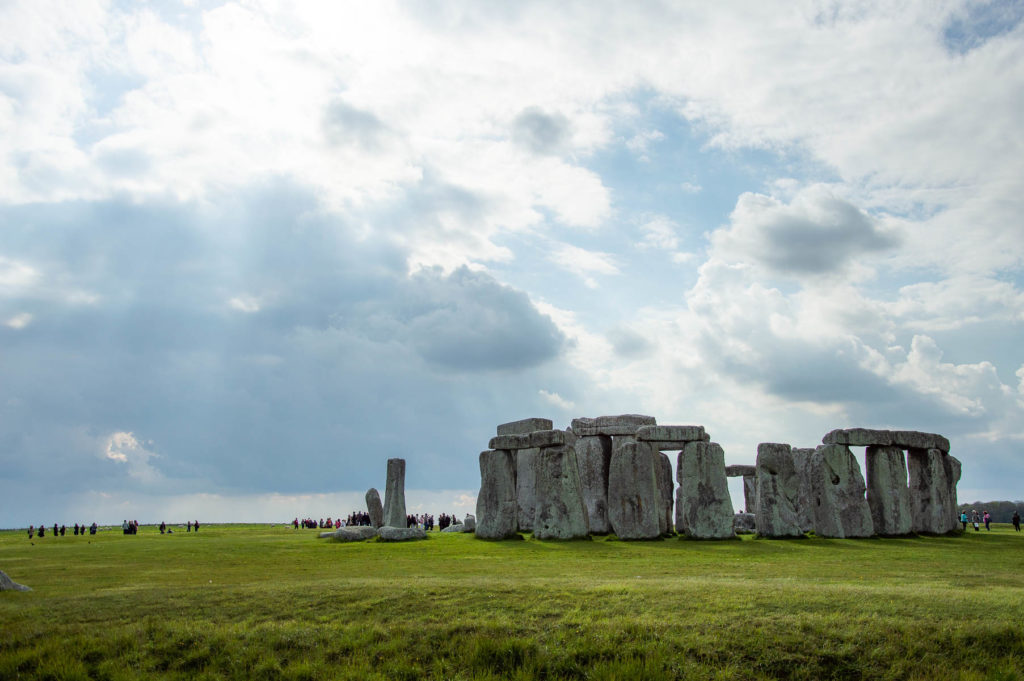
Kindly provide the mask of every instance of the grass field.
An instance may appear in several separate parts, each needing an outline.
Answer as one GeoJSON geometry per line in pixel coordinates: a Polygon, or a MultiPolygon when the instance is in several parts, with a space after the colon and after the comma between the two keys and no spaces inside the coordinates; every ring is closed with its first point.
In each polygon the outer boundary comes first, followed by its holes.
{"type": "Polygon", "coordinates": [[[145,526],[138,536],[123,536],[119,529],[88,537],[28,539],[24,533],[0,532],[0,569],[35,591],[0,593],[0,679],[228,678],[233,679],[962,679],[1024,679],[1024,537],[1007,525],[958,537],[861,540],[780,540],[623,542],[612,539],[558,543],[533,541],[484,542],[467,535],[433,534],[426,542],[341,544],[316,539],[316,531],[278,527],[230,525],[164,536],[145,526]]]}

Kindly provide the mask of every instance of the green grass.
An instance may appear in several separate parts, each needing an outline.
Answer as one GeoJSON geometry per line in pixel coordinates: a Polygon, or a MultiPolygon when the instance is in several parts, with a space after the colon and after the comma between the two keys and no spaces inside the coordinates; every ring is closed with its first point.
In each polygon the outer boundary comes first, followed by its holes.
{"type": "Polygon", "coordinates": [[[1006,680],[1024,678],[1024,537],[1005,525],[959,537],[889,539],[701,542],[670,540],[649,543],[608,540],[551,543],[535,541],[484,542],[467,535],[433,534],[429,540],[404,544],[341,544],[316,539],[316,531],[237,525],[203,527],[201,532],[162,536],[150,527],[129,538],[114,530],[91,537],[46,537],[31,544],[24,533],[0,532],[0,569],[35,591],[0,593],[0,678],[79,679],[187,678],[236,679],[912,679],[1006,680]]]}

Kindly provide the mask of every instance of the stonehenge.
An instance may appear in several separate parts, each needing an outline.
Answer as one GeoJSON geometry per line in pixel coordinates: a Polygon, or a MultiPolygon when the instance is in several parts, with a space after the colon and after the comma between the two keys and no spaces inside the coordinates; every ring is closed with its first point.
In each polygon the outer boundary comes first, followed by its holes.
{"type": "Polygon", "coordinates": [[[829,431],[816,448],[802,448],[783,443],[759,443],[754,465],[725,465],[725,452],[700,425],[659,425],[653,416],[627,414],[573,419],[568,430],[556,430],[549,419],[531,418],[499,425],[487,451],[480,454],[481,487],[477,502],[477,536],[486,539],[510,538],[525,530],[538,539],[573,539],[611,533],[624,540],[654,540],[673,533],[699,539],[725,539],[753,531],[762,538],[804,537],[809,532],[828,538],[898,536],[913,533],[942,534],[955,530],[956,488],[961,472],[961,462],[949,455],[950,441],[941,435],[923,432],[853,428],[829,431]],[[742,478],[745,512],[735,514],[727,482],[730,477],[742,478]],[[851,448],[865,447],[866,477],[851,448]],[[678,451],[675,474],[667,452],[678,451]]]}
{"type": "Polygon", "coordinates": [[[365,498],[372,528],[380,528],[383,524],[384,513],[378,490],[374,488],[370,488],[367,492],[365,498]]]}
{"type": "Polygon", "coordinates": [[[384,504],[383,509],[383,525],[389,527],[404,528],[407,524],[405,497],[405,460],[398,458],[389,458],[387,462],[387,473],[384,504]]]}

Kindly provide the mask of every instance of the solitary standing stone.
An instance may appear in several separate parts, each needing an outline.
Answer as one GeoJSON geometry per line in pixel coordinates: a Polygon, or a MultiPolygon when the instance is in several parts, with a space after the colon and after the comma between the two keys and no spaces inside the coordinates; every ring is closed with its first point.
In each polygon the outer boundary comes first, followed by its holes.
{"type": "Polygon", "coordinates": [[[724,452],[718,443],[698,442],[689,442],[679,454],[677,461],[677,475],[679,486],[676,495],[676,531],[698,539],[725,539],[734,537],[734,515],[725,472],[724,452]]]}
{"type": "Polygon", "coordinates": [[[656,479],[660,502],[659,529],[662,535],[670,535],[674,526],[673,505],[674,487],[673,483],[671,461],[666,453],[655,450],[656,462],[656,479]]]}
{"type": "Polygon", "coordinates": [[[534,520],[537,497],[537,459],[540,449],[536,448],[514,450],[513,455],[515,459],[516,472],[517,521],[519,530],[533,531],[534,527],[534,520]]]}
{"type": "Polygon", "coordinates": [[[771,537],[798,537],[803,536],[797,505],[800,493],[801,475],[794,465],[790,444],[762,443],[758,445],[757,464],[757,484],[758,492],[756,518],[758,536],[771,537]]]}
{"type": "Polygon", "coordinates": [[[867,500],[871,512],[875,533],[884,536],[893,536],[909,534],[912,530],[912,521],[908,483],[906,459],[903,449],[893,446],[867,446],[866,453],[867,500]]]}
{"type": "Polygon", "coordinates": [[[616,535],[621,539],[654,539],[660,536],[658,517],[660,508],[655,472],[655,461],[654,450],[645,443],[636,441],[632,437],[624,436],[614,442],[609,472],[608,513],[610,523],[616,535]]]}
{"type": "Polygon", "coordinates": [[[383,509],[378,490],[371,488],[366,492],[366,502],[371,525],[374,529],[382,526],[384,516],[383,509]]]}
{"type": "Polygon", "coordinates": [[[573,448],[565,445],[556,447],[547,447],[540,450],[537,459],[536,490],[536,509],[533,528],[534,537],[540,539],[568,539],[583,538],[589,536],[589,527],[575,452],[573,448]]]}
{"type": "Polygon", "coordinates": [[[487,450],[480,453],[481,488],[477,498],[476,515],[476,537],[484,539],[503,539],[515,536],[517,532],[517,512],[515,467],[512,453],[507,450],[487,450]]]}
{"type": "Polygon", "coordinates": [[[857,460],[845,444],[820,445],[812,455],[809,467],[815,533],[820,536],[836,538],[857,537],[871,537],[875,532],[865,494],[865,485],[857,460]]]}
{"type": "Polygon", "coordinates": [[[403,528],[407,527],[407,517],[404,491],[405,473],[405,459],[392,458],[387,460],[387,474],[385,498],[383,512],[383,522],[384,526],[403,528]]]}
{"type": "Polygon", "coordinates": [[[609,470],[612,448],[612,440],[609,435],[579,436],[575,446],[584,500],[587,509],[590,531],[595,534],[606,534],[612,530],[608,518],[608,492],[609,470]]]}

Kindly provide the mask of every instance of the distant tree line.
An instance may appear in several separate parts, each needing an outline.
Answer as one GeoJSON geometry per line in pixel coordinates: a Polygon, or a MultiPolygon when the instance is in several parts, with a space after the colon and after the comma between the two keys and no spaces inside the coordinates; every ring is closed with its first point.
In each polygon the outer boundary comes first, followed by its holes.
{"type": "Polygon", "coordinates": [[[976,510],[981,513],[987,510],[990,514],[993,522],[1000,523],[1010,523],[1014,512],[1019,512],[1024,518],[1024,501],[996,501],[986,502],[976,501],[972,503],[963,503],[959,505],[958,512],[966,510],[970,518],[971,510],[976,510]]]}

